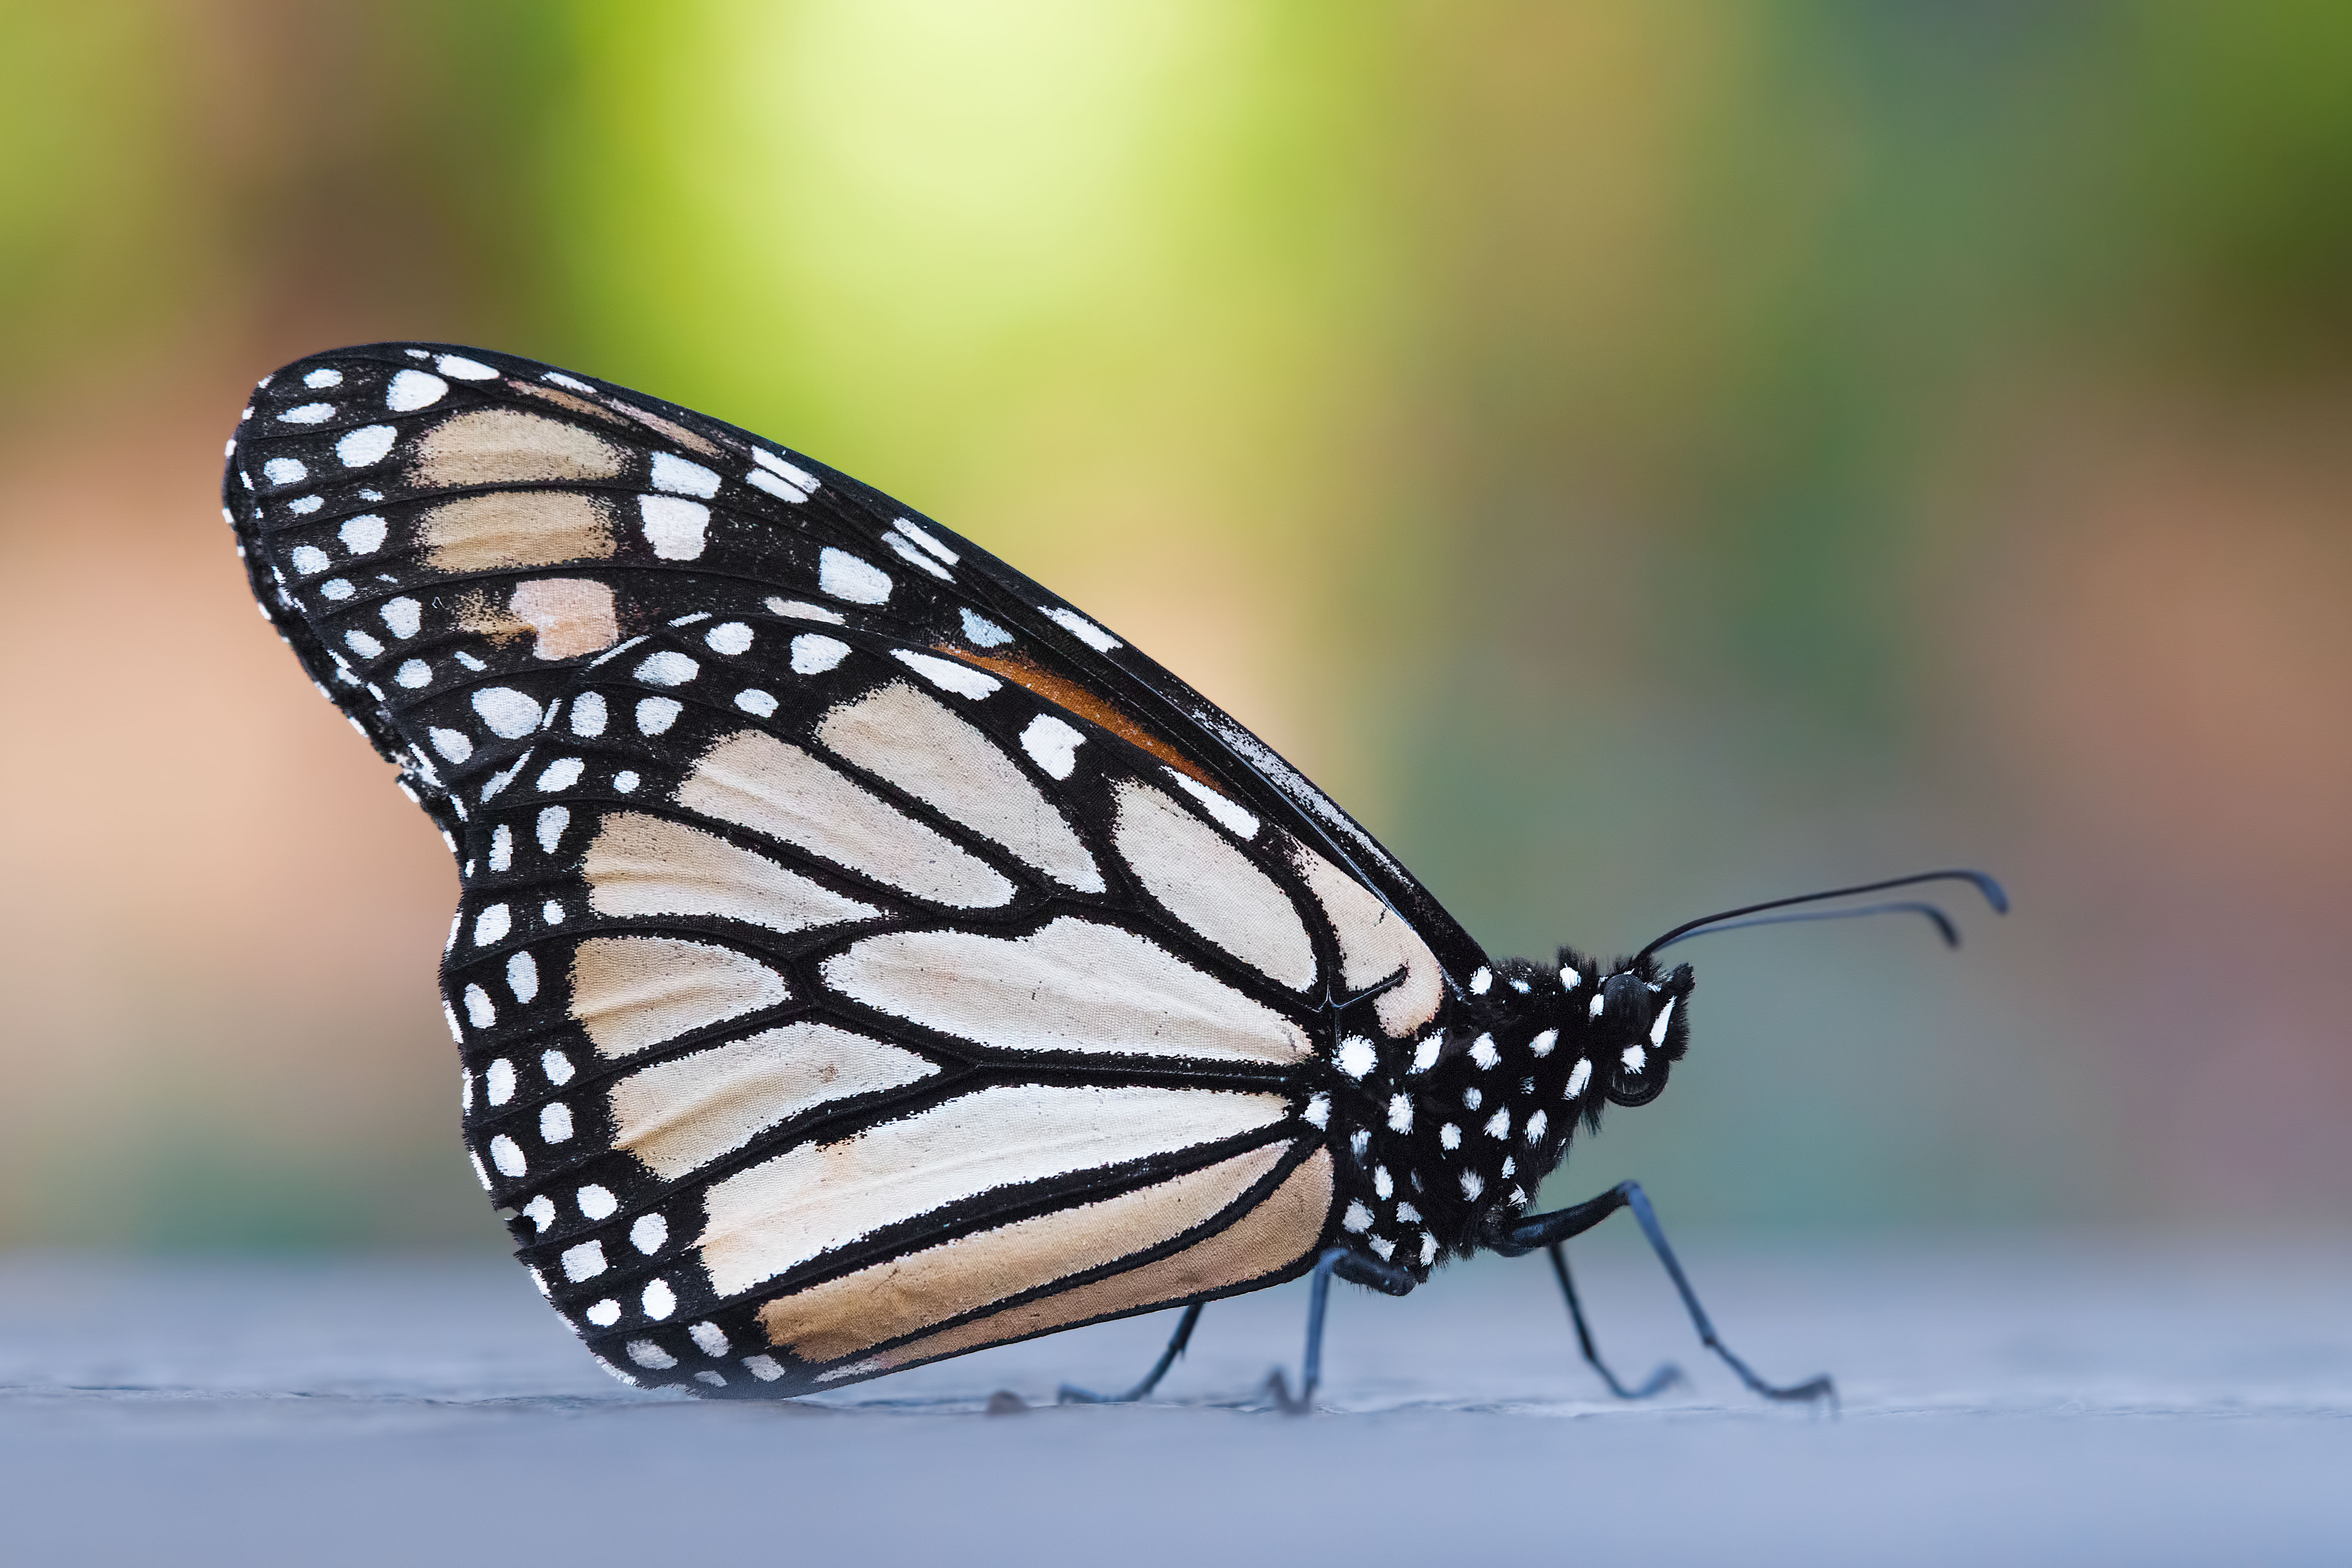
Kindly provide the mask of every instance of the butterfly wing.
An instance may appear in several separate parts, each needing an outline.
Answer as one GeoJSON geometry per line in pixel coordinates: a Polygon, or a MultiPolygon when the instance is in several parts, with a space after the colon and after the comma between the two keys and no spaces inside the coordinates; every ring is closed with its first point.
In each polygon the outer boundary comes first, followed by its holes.
{"type": "Polygon", "coordinates": [[[266,380],[231,448],[226,501],[265,612],[449,837],[465,884],[443,980],[467,1068],[468,1144],[544,1289],[609,1364],[635,1378],[728,1393],[793,1393],[1066,1326],[1286,1279],[1344,1225],[1424,1266],[1435,1247],[1391,1210],[1339,1209],[1365,1151],[1337,1142],[1374,1076],[1432,1035],[1450,991],[1445,963],[1368,864],[1393,863],[1258,742],[1111,635],[977,548],[823,466],[688,411],[505,355],[399,343],[314,356],[266,380]]]}

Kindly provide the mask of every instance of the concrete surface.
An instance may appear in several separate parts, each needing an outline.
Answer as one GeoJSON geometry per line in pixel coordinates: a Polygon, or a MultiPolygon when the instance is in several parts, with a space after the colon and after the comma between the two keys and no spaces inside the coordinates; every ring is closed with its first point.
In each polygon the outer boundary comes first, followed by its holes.
{"type": "Polygon", "coordinates": [[[979,1413],[996,1388],[1045,1400],[1064,1376],[1117,1386],[1147,1364],[1173,1318],[1150,1318],[1011,1347],[791,1405],[710,1405],[625,1389],[591,1364],[512,1264],[495,1258],[168,1259],[25,1255],[0,1259],[0,1559],[13,1564],[801,1563],[2352,1563],[2352,1237],[2145,1239],[1681,1243],[1695,1280],[1729,1340],[1770,1376],[1835,1373],[1845,1398],[1839,1419],[1759,1405],[1692,1342],[1663,1280],[1626,1236],[1580,1243],[1591,1307],[1622,1373],[1675,1358],[1694,1382],[1650,1406],[1617,1405],[1580,1367],[1541,1259],[1458,1267],[1402,1302],[1348,1289],[1335,1300],[1324,1413],[1302,1421],[1269,1415],[1252,1394],[1276,1359],[1296,1364],[1304,1300],[1299,1286],[1210,1308],[1188,1358],[1150,1406],[979,1413]]]}

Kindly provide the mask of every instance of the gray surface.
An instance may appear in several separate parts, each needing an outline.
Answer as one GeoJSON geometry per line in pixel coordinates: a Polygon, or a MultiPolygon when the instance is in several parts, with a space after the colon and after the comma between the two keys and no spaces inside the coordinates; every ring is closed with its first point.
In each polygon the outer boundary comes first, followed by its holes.
{"type": "Polygon", "coordinates": [[[1658,1276],[1619,1237],[1590,1246],[1588,1294],[1624,1371],[1671,1354],[1696,1382],[1653,1407],[1606,1404],[1577,1363],[1540,1259],[1457,1268],[1403,1302],[1347,1291],[1335,1303],[1326,1414],[1300,1422],[1270,1415],[1246,1399],[1276,1358],[1296,1361],[1303,1298],[1297,1286],[1213,1308],[1160,1405],[979,1415],[996,1387],[1045,1398],[1063,1375],[1117,1384],[1147,1363],[1171,1321],[1158,1317],[1050,1338],[785,1405],[709,1405],[626,1390],[593,1367],[512,1265],[498,1259],[162,1260],[21,1256],[0,1262],[0,1539],[10,1563],[1486,1563],[1510,1552],[1574,1563],[2346,1563],[2352,1546],[2352,1244],[2330,1236],[2257,1244],[2106,1241],[1747,1246],[1685,1240],[1694,1276],[1731,1340],[1770,1374],[1835,1371],[1847,1397],[1841,1420],[1759,1406],[1692,1346],[1658,1276]]]}

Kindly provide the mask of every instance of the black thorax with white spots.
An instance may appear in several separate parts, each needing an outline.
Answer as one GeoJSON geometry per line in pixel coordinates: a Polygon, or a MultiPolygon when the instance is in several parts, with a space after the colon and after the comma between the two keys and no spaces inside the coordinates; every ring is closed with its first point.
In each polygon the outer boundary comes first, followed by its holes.
{"type": "Polygon", "coordinates": [[[1596,1128],[1604,1104],[1640,1105],[1656,1097],[1685,1047],[1692,972],[1686,964],[1662,974],[1654,959],[1601,966],[1567,948],[1551,966],[1505,959],[1474,975],[1465,992],[1454,997],[1442,1028],[1363,1075],[1334,1099],[1331,1127],[1339,1139],[1343,1243],[1370,1250],[1422,1276],[1443,1255],[1465,1256],[1485,1245],[1490,1228],[1527,1209],[1539,1183],[1562,1162],[1578,1124],[1596,1128]],[[1417,1230],[1430,1237],[1407,1257],[1390,1238],[1417,1230]]]}

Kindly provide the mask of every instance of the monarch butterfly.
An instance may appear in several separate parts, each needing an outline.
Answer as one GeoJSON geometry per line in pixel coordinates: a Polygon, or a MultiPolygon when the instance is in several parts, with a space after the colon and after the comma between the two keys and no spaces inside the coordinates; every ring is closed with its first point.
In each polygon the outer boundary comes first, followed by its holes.
{"type": "Polygon", "coordinates": [[[1204,1301],[1313,1274],[1304,1386],[1268,1385],[1286,1409],[1312,1400],[1329,1279],[1404,1294],[1452,1256],[1549,1250],[1585,1356],[1621,1395],[1654,1393],[1673,1369],[1628,1389],[1594,1351],[1560,1243],[1622,1206],[1634,1212],[1706,1342],[1760,1394],[1829,1398],[1829,1380],[1772,1385],[1719,1343],[1636,1184],[1548,1215],[1527,1213],[1535,1187],[1604,1108],[1654,1100],[1687,1046],[1692,970],[1657,963],[1668,942],[1783,907],[1943,878],[1990,879],[1948,871],[1735,910],[1678,927],[1630,959],[1493,960],[1365,830],[1254,735],[1107,628],[950,531],[813,459],[684,408],[516,357],[446,345],[392,342],[313,355],[263,379],[228,446],[224,503],[264,615],[445,835],[463,880],[441,973],[472,1159],[541,1290],[618,1377],[720,1397],[793,1395],[1095,1321],[1182,1306],[1167,1353],[1126,1399],[1147,1394],[1184,1347],[1204,1301]]]}

